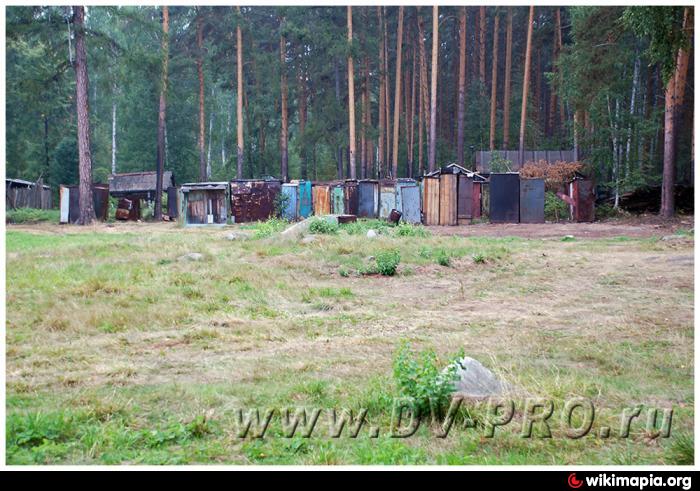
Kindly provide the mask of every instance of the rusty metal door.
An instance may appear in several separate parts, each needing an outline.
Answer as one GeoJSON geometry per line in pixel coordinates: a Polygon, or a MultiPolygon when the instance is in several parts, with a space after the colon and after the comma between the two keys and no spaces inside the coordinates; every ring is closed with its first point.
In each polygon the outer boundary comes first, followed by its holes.
{"type": "Polygon", "coordinates": [[[578,222],[592,222],[595,218],[595,193],[592,179],[575,179],[571,184],[573,192],[572,197],[574,201],[573,214],[574,220],[578,222]]]}
{"type": "Polygon", "coordinates": [[[345,214],[354,215],[358,215],[359,200],[359,196],[358,185],[357,181],[347,180],[349,181],[345,181],[344,189],[345,207],[345,214]]]}
{"type": "Polygon", "coordinates": [[[519,223],[519,205],[520,201],[519,184],[519,175],[515,173],[490,174],[490,221],[494,223],[519,223]]]}
{"type": "Polygon", "coordinates": [[[332,189],[331,204],[331,210],[333,214],[340,215],[345,213],[344,192],[343,185],[336,185],[331,188],[332,189]]]}
{"type": "Polygon", "coordinates": [[[300,181],[298,185],[298,213],[300,217],[305,218],[309,217],[313,211],[312,200],[312,185],[311,181],[300,181]]]}
{"type": "Polygon", "coordinates": [[[395,183],[382,183],[380,186],[380,199],[379,218],[385,219],[389,217],[391,210],[396,208],[396,187],[395,183]]]}
{"type": "Polygon", "coordinates": [[[520,179],[520,223],[545,223],[544,211],[545,188],[543,179],[520,179]]]}
{"type": "Polygon", "coordinates": [[[282,217],[287,220],[292,221],[297,220],[298,198],[298,185],[286,183],[282,185],[282,191],[284,207],[282,213],[282,217]]]}
{"type": "Polygon", "coordinates": [[[361,181],[359,184],[359,193],[358,216],[368,218],[376,218],[378,210],[378,183],[375,181],[361,181]]]}

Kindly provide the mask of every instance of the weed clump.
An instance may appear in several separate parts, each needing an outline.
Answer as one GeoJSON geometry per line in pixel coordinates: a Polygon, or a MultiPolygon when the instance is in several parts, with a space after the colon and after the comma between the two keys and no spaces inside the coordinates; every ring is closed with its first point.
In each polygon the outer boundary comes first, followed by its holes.
{"type": "Polygon", "coordinates": [[[376,262],[377,272],[385,276],[392,276],[395,274],[401,259],[400,252],[396,249],[378,253],[376,257],[376,262]]]}
{"type": "Polygon", "coordinates": [[[414,353],[407,342],[403,342],[400,346],[395,355],[393,363],[393,375],[398,388],[402,395],[412,400],[415,408],[420,414],[425,414],[431,411],[440,413],[448,406],[453,389],[453,385],[457,378],[456,372],[457,368],[456,360],[463,357],[463,353],[459,353],[453,357],[444,369],[434,350],[430,349],[418,353],[414,353]]]}
{"type": "Polygon", "coordinates": [[[319,218],[315,218],[310,224],[309,228],[310,232],[317,234],[334,234],[338,232],[339,228],[338,223],[332,221],[319,218]]]}

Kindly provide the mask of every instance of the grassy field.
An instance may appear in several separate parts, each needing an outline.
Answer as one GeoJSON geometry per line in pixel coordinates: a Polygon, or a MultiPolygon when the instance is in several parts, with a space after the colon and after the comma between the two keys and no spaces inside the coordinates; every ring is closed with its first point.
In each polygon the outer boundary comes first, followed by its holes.
{"type": "Polygon", "coordinates": [[[384,228],[378,238],[366,239],[367,222],[318,235],[312,243],[278,239],[279,222],[253,226],[216,229],[181,229],[171,224],[100,227],[84,230],[74,227],[8,227],[7,240],[7,463],[42,463],[481,464],[690,464],[693,459],[693,234],[682,231],[672,238],[620,236],[594,239],[461,237],[433,234],[421,227],[384,228]],[[534,438],[522,438],[522,415],[491,438],[483,437],[484,404],[475,403],[459,413],[477,427],[455,429],[445,438],[436,437],[437,424],[423,424],[411,439],[390,437],[392,399],[400,394],[391,367],[398,347],[406,341],[415,350],[433,349],[443,363],[459,350],[481,361],[525,395],[551,399],[557,412],[574,396],[590,398],[596,409],[592,435],[579,439],[565,438],[560,416],[551,418],[552,439],[536,424],[534,438]],[[365,430],[356,438],[331,438],[324,420],[311,438],[286,438],[276,418],[264,438],[238,438],[237,409],[303,407],[368,409],[368,421],[379,430],[376,438],[365,430]],[[617,435],[623,409],[639,406],[674,409],[671,438],[653,438],[645,427],[645,411],[625,439],[617,435]],[[376,259],[388,251],[401,255],[395,276],[376,275],[376,259]],[[192,251],[203,255],[198,261],[179,259],[192,251]],[[611,438],[599,438],[599,428],[611,426],[611,438]]]}

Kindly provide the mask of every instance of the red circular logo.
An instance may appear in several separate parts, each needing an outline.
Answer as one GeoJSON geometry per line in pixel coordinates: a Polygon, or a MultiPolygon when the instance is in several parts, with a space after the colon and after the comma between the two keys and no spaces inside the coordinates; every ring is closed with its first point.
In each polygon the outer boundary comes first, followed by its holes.
{"type": "Polygon", "coordinates": [[[583,484],[583,480],[578,480],[575,473],[571,473],[568,477],[568,485],[572,488],[576,489],[580,488],[583,484]]]}

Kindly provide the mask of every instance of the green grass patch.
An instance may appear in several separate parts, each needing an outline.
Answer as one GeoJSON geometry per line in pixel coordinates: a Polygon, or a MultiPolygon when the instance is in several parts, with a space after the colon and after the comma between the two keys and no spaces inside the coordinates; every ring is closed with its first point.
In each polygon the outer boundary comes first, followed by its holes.
{"type": "Polygon", "coordinates": [[[60,210],[53,209],[16,208],[18,209],[11,209],[6,211],[6,223],[17,224],[33,224],[43,222],[47,222],[58,223],[60,219],[60,210]]]}

